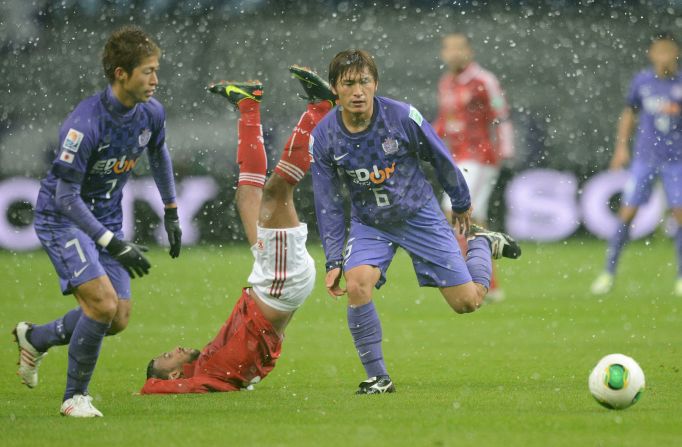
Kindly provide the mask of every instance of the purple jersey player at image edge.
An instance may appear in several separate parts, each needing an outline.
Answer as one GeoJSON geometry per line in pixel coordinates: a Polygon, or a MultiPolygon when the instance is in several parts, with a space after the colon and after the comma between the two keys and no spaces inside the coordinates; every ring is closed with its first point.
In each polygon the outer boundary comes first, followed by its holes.
{"type": "Polygon", "coordinates": [[[675,235],[675,245],[678,261],[677,279],[674,289],[674,295],[682,296],[682,74],[678,67],[679,46],[674,36],[666,31],[655,34],[648,49],[648,56],[652,66],[638,73],[631,82],[626,99],[626,106],[619,118],[615,149],[610,165],[611,169],[618,170],[628,167],[629,177],[624,188],[618,213],[618,227],[608,242],[605,267],[589,288],[594,295],[608,294],[614,287],[616,271],[621,254],[630,236],[631,223],[635,218],[640,207],[646,204],[650,199],[656,180],[660,178],[667,200],[677,224],[675,235]],[[629,143],[634,134],[634,144],[630,152],[629,143]]]}
{"type": "Polygon", "coordinates": [[[41,183],[35,214],[35,230],[57,272],[63,295],[73,294],[79,306],[57,319],[41,326],[20,321],[13,330],[20,351],[18,375],[29,388],[38,386],[38,366],[51,347],[69,344],[69,351],[66,386],[60,410],[61,415],[73,417],[101,417],[102,413],[93,406],[88,390],[104,336],[117,334],[127,327],[131,308],[131,278],[148,274],[151,265],[144,255],[145,248],[124,240],[122,232],[122,199],[124,186],[143,151],[147,152],[152,173],[164,205],[163,223],[168,235],[171,257],[180,256],[181,237],[172,164],[165,140],[165,113],[161,103],[152,98],[157,86],[160,49],[142,29],[128,25],[111,34],[104,48],[101,62],[110,84],[107,88],[81,101],[65,120],[60,130],[58,152],[47,176],[41,183]]]}

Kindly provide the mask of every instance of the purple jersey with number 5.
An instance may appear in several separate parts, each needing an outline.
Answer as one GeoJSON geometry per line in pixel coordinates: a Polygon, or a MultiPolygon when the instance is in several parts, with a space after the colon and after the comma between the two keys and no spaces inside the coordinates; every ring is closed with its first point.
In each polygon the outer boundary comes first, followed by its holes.
{"type": "Polygon", "coordinates": [[[652,165],[670,161],[682,161],[682,76],[680,72],[669,78],[659,78],[652,69],[647,69],[636,75],[631,84],[627,98],[627,104],[638,113],[638,124],[633,152],[633,159],[652,165]]]}
{"type": "Polygon", "coordinates": [[[351,198],[351,216],[366,225],[381,228],[391,227],[413,216],[424,207],[438,207],[433,191],[420,165],[419,160],[429,161],[434,167],[440,182],[449,196],[453,198],[453,210],[460,212],[468,209],[470,205],[469,191],[463,176],[454,163],[449,152],[430,125],[413,106],[384,97],[375,97],[373,115],[367,129],[358,133],[350,133],[343,124],[340,110],[337,106],[319,123],[312,133],[311,146],[313,161],[311,168],[318,225],[327,261],[340,261],[342,257],[346,226],[341,183],[345,184],[351,198]]]}
{"type": "MultiPolygon", "coordinates": [[[[130,109],[123,106],[109,88],[81,101],[62,125],[59,136],[60,140],[59,151],[46,178],[42,180],[36,208],[36,225],[42,227],[46,225],[71,225],[76,224],[60,212],[55,200],[56,187],[59,179],[81,185],[80,195],[95,218],[105,227],[114,232],[120,230],[122,223],[121,199],[124,186],[143,151],[165,151],[165,112],[160,102],[152,98],[148,103],[139,103],[130,109]]],[[[164,201],[174,200],[174,188],[169,188],[173,197],[164,197],[164,201]]],[[[90,235],[95,239],[102,234],[90,235]]]]}

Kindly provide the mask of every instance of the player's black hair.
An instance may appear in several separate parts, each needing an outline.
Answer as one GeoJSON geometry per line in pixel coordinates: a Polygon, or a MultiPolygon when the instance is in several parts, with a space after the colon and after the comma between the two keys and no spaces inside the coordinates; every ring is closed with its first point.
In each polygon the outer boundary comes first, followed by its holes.
{"type": "Polygon", "coordinates": [[[157,369],[154,367],[155,359],[151,359],[147,366],[146,373],[146,377],[147,379],[154,378],[159,378],[157,369]]]}
{"type": "Polygon", "coordinates": [[[358,73],[367,68],[376,83],[378,80],[378,70],[373,58],[368,52],[360,49],[349,49],[340,52],[331,60],[329,67],[329,82],[332,87],[336,87],[336,82],[341,79],[348,73],[358,73]]]}
{"type": "Polygon", "coordinates": [[[676,44],[676,45],[680,45],[679,44],[673,33],[669,31],[658,31],[652,36],[651,40],[651,44],[652,44],[658,41],[665,40],[669,41],[676,44]]]}
{"type": "Polygon", "coordinates": [[[154,41],[140,28],[136,26],[125,26],[111,34],[104,47],[102,58],[102,63],[105,74],[110,83],[113,83],[115,79],[115,71],[117,67],[121,67],[129,74],[141,63],[144,58],[155,55],[160,55],[160,49],[154,41]]]}

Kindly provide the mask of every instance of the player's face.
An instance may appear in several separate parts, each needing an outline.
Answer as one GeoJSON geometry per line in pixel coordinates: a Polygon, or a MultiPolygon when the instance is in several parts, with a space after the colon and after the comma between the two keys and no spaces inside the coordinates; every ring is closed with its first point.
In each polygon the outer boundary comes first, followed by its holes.
{"type": "Polygon", "coordinates": [[[149,101],[153,95],[158,84],[158,73],[159,65],[158,56],[149,56],[141,61],[141,63],[133,69],[132,73],[127,73],[122,69],[119,77],[120,81],[120,91],[121,95],[120,99],[124,105],[131,107],[137,103],[149,101]]]}
{"type": "Polygon", "coordinates": [[[361,115],[371,115],[373,107],[373,101],[377,88],[377,83],[367,68],[365,68],[361,71],[354,71],[345,73],[336,83],[332,90],[338,97],[337,103],[341,106],[344,112],[361,115]]]}
{"type": "Polygon", "coordinates": [[[676,67],[679,55],[679,49],[676,43],[669,40],[659,40],[652,43],[649,50],[649,58],[656,71],[659,73],[668,73],[676,71],[676,67]]]}
{"type": "Polygon", "coordinates": [[[155,361],[155,367],[161,370],[166,371],[170,374],[174,372],[182,372],[182,366],[187,363],[190,363],[198,358],[200,351],[190,348],[185,348],[178,346],[172,350],[164,353],[154,359],[155,361]]]}
{"type": "Polygon", "coordinates": [[[473,52],[467,40],[464,36],[456,35],[450,35],[443,38],[441,52],[441,58],[443,62],[450,70],[455,72],[463,70],[473,59],[473,52]]]}

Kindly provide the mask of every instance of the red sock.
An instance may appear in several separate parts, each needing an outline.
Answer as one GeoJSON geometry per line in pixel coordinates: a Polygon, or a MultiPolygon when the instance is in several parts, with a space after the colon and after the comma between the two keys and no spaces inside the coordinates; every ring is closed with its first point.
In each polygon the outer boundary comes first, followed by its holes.
{"type": "Polygon", "coordinates": [[[281,158],[274,172],[291,184],[294,185],[301,181],[310,167],[311,157],[309,149],[310,134],[318,123],[331,109],[334,105],[329,101],[320,101],[322,102],[309,103],[307,107],[307,111],[303,113],[286,144],[281,158]]]}
{"type": "Polygon", "coordinates": [[[257,101],[250,99],[245,99],[237,103],[241,114],[238,125],[238,138],[237,161],[239,168],[239,175],[238,186],[247,185],[263,187],[266,179],[267,159],[263,140],[260,116],[260,105],[257,101]]]}

